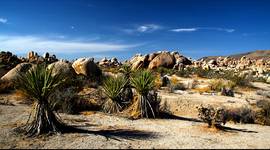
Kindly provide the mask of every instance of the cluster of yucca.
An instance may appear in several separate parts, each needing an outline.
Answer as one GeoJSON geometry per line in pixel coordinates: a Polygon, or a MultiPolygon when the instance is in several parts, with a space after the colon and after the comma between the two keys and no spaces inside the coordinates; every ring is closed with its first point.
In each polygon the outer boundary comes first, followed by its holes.
{"type": "Polygon", "coordinates": [[[109,78],[105,80],[103,88],[105,92],[109,99],[105,103],[103,107],[105,112],[114,113],[120,112],[126,105],[131,103],[130,107],[132,111],[130,115],[134,118],[141,118],[145,117],[149,118],[151,117],[155,118],[157,115],[160,101],[157,97],[157,93],[153,91],[155,84],[155,79],[150,71],[140,71],[136,73],[132,78],[131,75],[131,69],[127,66],[122,66],[124,67],[120,70],[124,73],[124,77],[109,78]],[[132,87],[136,88],[137,96],[133,97],[132,87]]]}
{"type": "Polygon", "coordinates": [[[114,77],[109,77],[106,79],[105,80],[103,85],[104,93],[107,95],[108,99],[104,104],[103,106],[103,110],[108,113],[117,113],[124,109],[130,101],[132,99],[133,95],[131,88],[130,82],[131,70],[129,66],[125,65],[119,70],[123,73],[124,77],[120,76],[113,78],[114,77]]]}

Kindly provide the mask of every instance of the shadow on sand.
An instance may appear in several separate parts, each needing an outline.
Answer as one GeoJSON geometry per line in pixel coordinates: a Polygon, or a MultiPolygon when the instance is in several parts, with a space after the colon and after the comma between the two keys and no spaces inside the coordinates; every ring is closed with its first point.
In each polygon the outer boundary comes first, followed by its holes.
{"type": "MultiPolygon", "coordinates": [[[[173,119],[186,121],[197,122],[203,123],[204,122],[200,120],[195,118],[190,118],[178,116],[168,113],[161,113],[160,116],[161,119],[173,119]]],[[[255,131],[250,131],[246,129],[240,129],[234,128],[223,126],[220,126],[216,127],[216,128],[222,131],[229,132],[238,132],[253,133],[259,133],[255,131]]]]}
{"type": "Polygon", "coordinates": [[[245,129],[240,129],[234,128],[223,126],[220,126],[216,127],[217,129],[227,132],[238,132],[253,133],[257,133],[259,132],[253,131],[252,131],[245,129]]]}
{"type": "Polygon", "coordinates": [[[190,118],[178,116],[168,113],[162,112],[161,114],[160,112],[159,118],[162,119],[168,119],[181,120],[185,121],[198,122],[204,122],[200,120],[195,118],[190,118]]]}
{"type": "Polygon", "coordinates": [[[121,139],[126,139],[131,140],[140,139],[142,140],[150,138],[158,138],[157,133],[145,131],[140,130],[124,129],[105,129],[97,130],[91,131],[93,130],[88,130],[72,126],[69,126],[65,133],[78,133],[91,134],[103,136],[107,138],[108,139],[112,139],[116,140],[121,141],[121,139]]]}

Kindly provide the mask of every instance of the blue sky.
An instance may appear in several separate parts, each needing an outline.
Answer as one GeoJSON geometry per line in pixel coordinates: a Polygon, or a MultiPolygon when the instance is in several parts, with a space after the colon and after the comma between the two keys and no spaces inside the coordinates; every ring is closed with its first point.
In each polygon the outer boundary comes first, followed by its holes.
{"type": "Polygon", "coordinates": [[[36,51],[42,54],[46,51],[56,54],[60,58],[72,59],[80,57],[93,57],[98,58],[105,57],[116,57],[122,60],[127,59],[137,53],[144,54],[159,50],[176,50],[185,55],[196,59],[204,56],[215,55],[226,55],[260,49],[270,49],[270,0],[42,0],[0,0],[0,50],[10,51],[20,55],[26,55],[27,51],[32,50],[36,51]]]}

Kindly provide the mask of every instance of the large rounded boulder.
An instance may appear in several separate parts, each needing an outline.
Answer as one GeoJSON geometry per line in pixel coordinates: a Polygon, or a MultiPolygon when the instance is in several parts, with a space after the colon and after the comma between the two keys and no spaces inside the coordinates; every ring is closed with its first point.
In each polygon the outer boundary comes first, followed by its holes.
{"type": "Polygon", "coordinates": [[[102,75],[102,73],[99,67],[95,64],[94,59],[95,58],[79,58],[79,59],[75,61],[72,65],[73,68],[77,74],[79,74],[89,77],[94,76],[98,76],[102,75]]]}
{"type": "Polygon", "coordinates": [[[72,69],[72,64],[61,60],[56,62],[55,62],[49,65],[48,64],[48,69],[52,69],[52,74],[54,75],[61,74],[66,77],[71,78],[75,76],[76,74],[73,68],[72,69]]]}
{"type": "Polygon", "coordinates": [[[12,69],[4,75],[1,79],[2,80],[9,81],[13,81],[17,79],[18,79],[20,73],[21,74],[26,73],[33,65],[30,63],[22,63],[18,64],[15,68],[12,69]]]}
{"type": "Polygon", "coordinates": [[[130,63],[131,65],[131,69],[134,70],[140,69],[146,67],[147,67],[148,63],[149,63],[148,61],[149,55],[143,55],[145,56],[139,55],[135,56],[135,57],[131,59],[130,63]]]}
{"type": "Polygon", "coordinates": [[[160,67],[172,68],[173,67],[175,63],[175,59],[174,58],[170,53],[164,52],[162,53],[161,53],[154,58],[150,63],[148,67],[148,69],[154,69],[160,67]]]}

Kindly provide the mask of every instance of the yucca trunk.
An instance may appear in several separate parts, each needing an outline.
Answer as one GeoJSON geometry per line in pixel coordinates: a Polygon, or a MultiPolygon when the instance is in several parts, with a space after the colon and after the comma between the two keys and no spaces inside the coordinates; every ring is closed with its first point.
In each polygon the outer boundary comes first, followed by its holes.
{"type": "Polygon", "coordinates": [[[158,112],[157,109],[158,109],[156,104],[155,103],[156,99],[151,99],[156,97],[154,96],[156,95],[147,94],[149,95],[139,95],[138,100],[137,110],[141,113],[139,113],[141,118],[156,118],[158,112]]]}
{"type": "Polygon", "coordinates": [[[48,103],[47,100],[42,100],[41,102],[37,103],[36,104],[34,111],[33,118],[29,118],[31,119],[31,122],[26,124],[25,129],[27,137],[28,136],[35,136],[48,133],[62,133],[62,132],[64,129],[64,125],[56,115],[50,108],[48,103]]]}
{"type": "Polygon", "coordinates": [[[122,107],[119,103],[116,102],[116,100],[108,99],[103,106],[103,111],[106,113],[119,113],[121,111],[122,107]]]}

